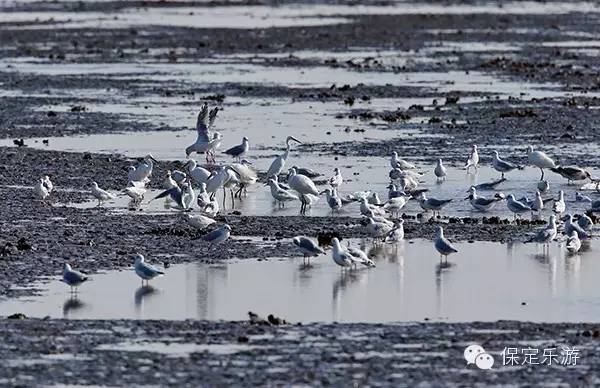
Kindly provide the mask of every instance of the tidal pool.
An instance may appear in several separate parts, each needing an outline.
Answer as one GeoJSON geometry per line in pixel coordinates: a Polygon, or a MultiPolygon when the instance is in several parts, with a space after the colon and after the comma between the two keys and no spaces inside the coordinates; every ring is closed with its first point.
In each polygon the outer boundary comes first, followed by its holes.
{"type": "Polygon", "coordinates": [[[92,275],[92,280],[82,286],[76,298],[69,295],[68,286],[55,279],[41,285],[46,290],[40,296],[0,301],[0,316],[20,312],[29,316],[43,317],[47,316],[80,319],[185,319],[244,320],[250,310],[265,316],[271,313],[291,321],[354,322],[387,322],[432,320],[437,321],[488,321],[507,319],[547,322],[600,320],[596,275],[600,269],[600,262],[597,258],[600,241],[589,241],[580,254],[566,256],[564,244],[555,241],[545,254],[536,244],[457,243],[458,252],[442,265],[431,241],[421,240],[406,241],[398,246],[373,247],[364,241],[352,240],[351,244],[364,246],[377,264],[376,268],[342,272],[332,261],[330,252],[311,261],[311,266],[305,266],[301,257],[295,259],[243,260],[229,260],[217,265],[191,264],[175,265],[166,269],[166,275],[151,282],[149,287],[140,287],[140,280],[131,269],[92,275]]]}

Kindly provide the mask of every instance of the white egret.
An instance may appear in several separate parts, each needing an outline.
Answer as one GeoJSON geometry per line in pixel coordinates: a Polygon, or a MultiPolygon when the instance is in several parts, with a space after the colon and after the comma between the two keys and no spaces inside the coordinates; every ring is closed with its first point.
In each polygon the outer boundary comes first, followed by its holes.
{"type": "Polygon", "coordinates": [[[544,180],[544,168],[555,168],[557,167],[555,163],[548,155],[541,151],[534,151],[532,146],[527,146],[527,152],[528,160],[530,164],[539,168],[541,172],[541,176],[540,181],[544,180]]]}
{"type": "Polygon", "coordinates": [[[286,149],[284,153],[276,157],[271,164],[267,172],[267,178],[274,176],[278,176],[284,168],[288,157],[291,150],[291,146],[290,141],[294,141],[300,144],[303,143],[292,136],[288,136],[286,139],[286,149]]]}
{"type": "Polygon", "coordinates": [[[289,170],[288,181],[290,188],[294,190],[300,194],[300,199],[302,203],[301,208],[301,213],[304,214],[308,203],[307,195],[319,196],[319,192],[314,183],[310,178],[304,175],[297,174],[296,170],[294,167],[289,170]]]}

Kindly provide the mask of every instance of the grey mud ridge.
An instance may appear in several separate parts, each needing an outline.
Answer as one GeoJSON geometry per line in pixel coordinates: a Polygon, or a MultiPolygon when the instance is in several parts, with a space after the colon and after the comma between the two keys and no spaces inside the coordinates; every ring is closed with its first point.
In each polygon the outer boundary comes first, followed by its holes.
{"type": "MultiPolygon", "coordinates": [[[[414,386],[424,382],[436,386],[487,386],[492,384],[586,386],[598,385],[599,332],[594,324],[539,324],[526,322],[377,324],[323,324],[259,326],[238,322],[174,321],[116,321],[16,320],[0,319],[0,386],[26,386],[52,384],[212,386],[249,385],[414,386]],[[466,367],[462,355],[465,346],[476,341],[492,352],[499,366],[501,350],[507,346],[581,346],[582,352],[578,367],[521,366],[489,372],[466,367]],[[175,357],[149,350],[123,351],[118,344],[149,344],[165,341],[175,357]]],[[[147,82],[148,74],[121,80],[109,76],[25,75],[1,68],[0,85],[5,94],[0,102],[0,139],[43,137],[132,131],[184,129],[165,124],[143,121],[117,114],[86,111],[86,105],[120,102],[91,93],[69,94],[69,90],[107,90],[106,94],[167,99],[176,96],[191,96],[190,110],[195,110],[202,99],[227,103],[229,97],[275,97],[314,101],[340,101],[339,117],[348,116],[370,123],[386,122],[391,130],[419,128],[423,135],[386,142],[369,141],[308,144],[301,151],[335,155],[384,156],[394,149],[402,155],[430,162],[440,157],[451,162],[462,162],[449,148],[465,149],[477,142],[486,155],[492,148],[518,144],[553,145],[552,154],[564,164],[574,162],[573,146],[582,142],[596,147],[600,141],[598,99],[592,96],[497,100],[493,84],[486,93],[449,92],[442,95],[426,87],[343,85],[309,89],[245,84],[193,85],[164,81],[147,82]],[[368,106],[369,98],[426,98],[432,103],[384,112],[368,106]],[[46,91],[58,94],[51,102],[69,107],[65,113],[48,110],[46,97],[22,96],[46,91]],[[465,96],[479,99],[463,103],[465,96]]],[[[520,82],[552,83],[561,91],[594,93],[600,89],[597,55],[589,51],[543,47],[541,41],[564,42],[594,40],[600,31],[597,14],[574,12],[561,15],[346,15],[353,23],[331,26],[254,29],[244,31],[146,26],[113,29],[65,28],[38,29],[44,22],[34,26],[0,21],[0,58],[8,59],[32,58],[57,64],[132,62],[184,62],[215,55],[260,54],[297,50],[340,51],[354,46],[416,53],[440,41],[459,44],[501,42],[520,47],[513,50],[435,51],[427,61],[414,60],[402,65],[388,64],[376,57],[342,62],[333,58],[305,59],[292,56],[265,60],[268,67],[325,66],[363,72],[437,71],[481,72],[520,82]]],[[[121,156],[47,151],[3,146],[0,150],[0,298],[29,295],[40,290],[22,288],[43,277],[56,275],[64,260],[75,258],[90,272],[131,266],[129,256],[144,240],[144,252],[159,262],[205,261],[212,262],[253,257],[276,258],[295,255],[288,238],[301,233],[321,236],[325,240],[334,233],[344,238],[365,236],[359,218],[247,217],[228,212],[218,220],[232,224],[235,235],[251,238],[229,241],[217,251],[195,239],[201,234],[170,215],[140,216],[130,212],[115,216],[105,209],[77,209],[56,204],[51,208],[29,201],[32,178],[44,173],[53,176],[61,202],[82,202],[88,197],[78,189],[94,178],[102,187],[118,191],[123,183],[116,180],[133,161],[121,156]]],[[[457,240],[509,241],[534,227],[526,224],[499,224],[497,220],[448,220],[447,234],[457,240]]],[[[71,2],[1,3],[2,11],[110,12],[129,7],[148,7],[147,2],[71,2]]],[[[436,223],[406,218],[407,238],[432,236],[436,223]]],[[[600,166],[599,155],[587,152],[582,157],[588,166],[600,166]]],[[[157,177],[178,164],[159,163],[157,177]]],[[[190,3],[156,2],[155,7],[186,6],[190,3]]]]}
{"type": "Polygon", "coordinates": [[[0,343],[0,384],[8,386],[57,385],[81,385],[130,386],[145,385],[180,386],[382,386],[413,387],[421,385],[463,387],[482,386],[595,386],[598,382],[598,364],[600,360],[599,326],[591,324],[540,324],[509,321],[461,323],[363,324],[317,324],[257,325],[246,322],[101,320],[97,321],[72,320],[3,319],[0,324],[3,339],[0,343]],[[564,346],[579,349],[577,365],[558,365],[503,366],[501,352],[506,348],[559,349],[564,346]],[[480,344],[495,360],[492,370],[480,370],[472,365],[467,366],[463,354],[466,347],[474,343],[480,344]]]}

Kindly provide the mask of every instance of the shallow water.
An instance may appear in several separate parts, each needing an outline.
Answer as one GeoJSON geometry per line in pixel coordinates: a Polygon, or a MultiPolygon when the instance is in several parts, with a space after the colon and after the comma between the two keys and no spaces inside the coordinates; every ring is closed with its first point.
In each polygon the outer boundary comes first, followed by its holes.
{"type": "Polygon", "coordinates": [[[370,252],[377,264],[375,269],[360,269],[342,274],[328,254],[313,260],[310,267],[303,266],[302,258],[261,261],[247,260],[216,265],[190,264],[172,266],[166,270],[166,276],[151,281],[151,286],[142,288],[139,280],[132,270],[116,271],[92,276],[92,281],[83,285],[77,298],[71,298],[66,285],[56,280],[49,281],[42,296],[0,302],[0,315],[22,312],[29,316],[46,316],[76,318],[183,319],[187,318],[237,320],[246,319],[249,310],[265,315],[272,313],[292,321],[380,322],[433,320],[456,321],[514,319],[536,321],[600,321],[600,304],[597,300],[597,283],[595,275],[600,269],[595,253],[600,247],[600,242],[592,240],[586,251],[574,256],[565,256],[565,248],[559,243],[553,243],[546,255],[542,254],[542,248],[534,244],[464,243],[455,244],[460,252],[450,257],[449,265],[440,267],[439,258],[430,241],[415,240],[396,247],[389,246],[370,252]]]}

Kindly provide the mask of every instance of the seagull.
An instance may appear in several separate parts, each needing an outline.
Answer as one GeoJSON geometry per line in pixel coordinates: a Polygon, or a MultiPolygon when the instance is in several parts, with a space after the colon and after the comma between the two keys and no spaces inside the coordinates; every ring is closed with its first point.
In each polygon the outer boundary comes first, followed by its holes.
{"type": "Polygon", "coordinates": [[[507,201],[507,206],[510,211],[514,213],[515,220],[517,218],[520,213],[528,212],[532,210],[530,206],[527,205],[520,201],[516,200],[513,194],[509,194],[506,199],[507,201]]]}
{"type": "Polygon", "coordinates": [[[577,221],[578,225],[584,229],[585,230],[590,230],[593,226],[594,224],[591,218],[585,214],[581,214],[583,215],[580,215],[577,221]]]}
{"type": "Polygon", "coordinates": [[[224,152],[224,153],[240,160],[242,156],[244,156],[247,152],[249,148],[249,140],[245,135],[242,140],[242,143],[231,148],[225,151],[224,152]]]}
{"type": "Polygon", "coordinates": [[[394,244],[399,242],[404,239],[404,230],[403,223],[404,225],[404,220],[400,218],[396,223],[394,227],[388,234],[385,239],[385,242],[388,243],[394,244]]]}
{"type": "Polygon", "coordinates": [[[471,167],[474,167],[476,171],[478,170],[479,156],[477,151],[477,147],[476,145],[472,145],[472,149],[470,155],[467,160],[465,166],[467,173],[471,167]]]}
{"type": "Polygon", "coordinates": [[[274,176],[278,176],[284,168],[291,149],[291,145],[290,142],[293,141],[297,142],[299,145],[303,143],[291,135],[286,138],[286,149],[284,153],[276,157],[271,164],[267,172],[267,178],[274,176]]]}
{"type": "Polygon", "coordinates": [[[43,201],[47,198],[50,194],[44,183],[44,182],[43,178],[40,178],[37,183],[34,187],[34,193],[37,198],[43,201]]]}
{"type": "Polygon", "coordinates": [[[210,171],[202,167],[198,166],[196,161],[193,159],[188,159],[184,166],[187,167],[187,174],[192,180],[194,182],[198,184],[202,183],[206,183],[207,180],[210,175],[210,171]]]}
{"type": "Polygon", "coordinates": [[[575,201],[578,202],[592,202],[592,199],[588,196],[581,194],[580,192],[576,192],[575,195],[575,201]]]}
{"type": "Polygon", "coordinates": [[[310,257],[319,256],[317,255],[325,254],[325,251],[315,242],[307,237],[303,236],[294,237],[292,241],[294,245],[298,247],[303,253],[304,260],[310,257]]]}
{"type": "Polygon", "coordinates": [[[384,209],[391,213],[392,217],[394,217],[398,218],[399,214],[402,209],[406,204],[408,200],[408,198],[404,196],[400,196],[390,199],[383,207],[384,209]]]}
{"type": "Polygon", "coordinates": [[[564,167],[558,166],[550,170],[560,175],[568,181],[567,184],[571,184],[574,181],[579,181],[588,179],[591,179],[591,174],[587,171],[581,168],[574,166],[568,166],[564,167]]]}
{"type": "Polygon", "coordinates": [[[183,183],[182,192],[182,198],[183,210],[187,210],[191,209],[194,204],[197,203],[197,196],[195,190],[194,190],[191,182],[185,182],[183,183]]]}
{"type": "Polygon", "coordinates": [[[293,167],[289,170],[288,181],[290,188],[294,190],[300,194],[300,199],[302,203],[301,208],[301,214],[305,213],[308,202],[306,196],[311,195],[318,196],[319,192],[316,187],[313,181],[309,177],[297,173],[296,169],[293,167]]]}
{"type": "Polygon", "coordinates": [[[92,183],[91,193],[98,201],[98,206],[99,206],[105,201],[116,198],[115,195],[112,194],[100,188],[99,188],[98,184],[94,181],[92,183]]]}
{"type": "Polygon", "coordinates": [[[183,193],[182,189],[178,186],[176,186],[164,191],[153,198],[151,201],[158,199],[163,198],[168,196],[171,200],[175,202],[180,209],[184,209],[183,197],[183,193]]]}
{"type": "Polygon", "coordinates": [[[187,147],[185,151],[186,153],[186,157],[188,157],[193,153],[206,153],[206,161],[215,163],[214,151],[220,144],[222,137],[217,131],[211,136],[210,128],[212,127],[216,118],[219,108],[216,107],[209,111],[208,104],[204,103],[198,115],[196,126],[197,136],[195,143],[187,147]]]}
{"type": "Polygon", "coordinates": [[[62,281],[71,287],[71,292],[76,292],[78,287],[83,283],[89,279],[87,276],[80,272],[72,269],[69,263],[65,263],[63,268],[63,272],[62,281]]]}
{"type": "Polygon", "coordinates": [[[140,254],[136,254],[132,257],[134,257],[134,270],[137,275],[142,279],[142,287],[144,284],[144,280],[146,281],[146,285],[148,285],[148,282],[156,277],[164,275],[164,272],[159,270],[155,267],[145,262],[144,256],[140,254]]]}
{"type": "Polygon", "coordinates": [[[172,174],[170,170],[167,171],[167,176],[163,182],[163,188],[167,190],[177,186],[177,182],[172,178],[172,174]]]}
{"type": "Polygon", "coordinates": [[[551,215],[549,218],[548,224],[543,228],[538,231],[536,235],[530,241],[542,244],[546,246],[557,236],[557,228],[554,215],[551,215]]]}
{"type": "Polygon", "coordinates": [[[435,216],[436,211],[439,215],[440,210],[447,205],[453,200],[451,199],[445,199],[427,198],[426,193],[421,193],[419,200],[420,207],[424,210],[432,210],[435,216]]]}
{"type": "Polygon", "coordinates": [[[537,189],[541,192],[539,193],[544,194],[548,192],[550,188],[549,182],[546,180],[542,180],[537,183],[537,189]]]}
{"type": "Polygon", "coordinates": [[[53,190],[54,186],[52,182],[49,177],[49,176],[45,175],[42,179],[44,185],[48,192],[49,193],[51,193],[53,190]]]}
{"type": "Polygon", "coordinates": [[[385,210],[379,207],[372,205],[369,204],[366,198],[362,197],[364,198],[359,199],[360,205],[359,209],[362,215],[366,216],[370,216],[370,214],[375,214],[379,216],[385,216],[385,210]]]}
{"type": "Polygon", "coordinates": [[[438,226],[437,228],[434,245],[436,250],[440,253],[440,261],[444,257],[447,261],[447,256],[458,251],[452,244],[449,240],[444,237],[444,232],[442,226],[438,226]]]}
{"type": "Polygon", "coordinates": [[[445,180],[446,178],[447,172],[446,168],[443,164],[442,159],[438,159],[436,166],[434,170],[434,173],[437,178],[438,182],[440,180],[445,180]]]}
{"type": "Polygon", "coordinates": [[[573,218],[572,215],[568,214],[561,219],[565,221],[564,226],[564,230],[566,235],[569,236],[571,235],[573,231],[576,231],[579,237],[583,239],[587,239],[589,237],[587,232],[577,223],[573,222],[573,218]]]}
{"type": "Polygon", "coordinates": [[[396,186],[397,185],[392,184],[388,186],[387,185],[388,191],[388,200],[394,198],[408,195],[402,190],[398,190],[396,186]]]}
{"type": "Polygon", "coordinates": [[[299,200],[298,196],[280,187],[275,180],[271,178],[267,183],[270,187],[271,194],[272,196],[280,207],[285,207],[285,202],[288,201],[299,200]]]}
{"type": "Polygon", "coordinates": [[[341,174],[340,169],[336,167],[334,170],[334,175],[329,179],[329,183],[332,188],[337,191],[339,187],[343,182],[343,178],[341,174]]]}
{"type": "Polygon", "coordinates": [[[559,191],[559,197],[557,201],[556,199],[553,206],[553,210],[555,213],[562,214],[566,209],[566,207],[564,199],[564,194],[562,190],[559,191]]]}
{"type": "Polygon", "coordinates": [[[322,192],[319,194],[326,194],[327,202],[332,211],[332,213],[337,211],[338,213],[342,206],[342,201],[337,195],[334,189],[327,188],[329,189],[326,189],[322,192]]]}
{"type": "Polygon", "coordinates": [[[173,179],[178,185],[188,178],[186,173],[183,172],[178,170],[174,170],[171,174],[171,175],[173,179]]]}
{"type": "Polygon", "coordinates": [[[377,192],[373,192],[367,199],[369,204],[376,205],[381,205],[382,203],[379,197],[377,192]]]}
{"type": "Polygon", "coordinates": [[[195,215],[187,214],[186,213],[185,218],[189,225],[200,230],[202,230],[216,222],[215,220],[209,217],[202,215],[195,215]]]}
{"type": "Polygon", "coordinates": [[[492,209],[496,204],[498,202],[505,198],[500,197],[488,198],[477,195],[477,190],[473,185],[469,190],[469,196],[464,199],[468,199],[470,203],[476,210],[484,212],[492,209]]]}
{"type": "Polygon", "coordinates": [[[492,165],[495,170],[499,172],[501,172],[502,176],[500,177],[504,178],[504,174],[508,172],[512,171],[516,169],[521,169],[522,167],[518,165],[504,160],[500,158],[498,151],[494,150],[493,152],[494,156],[493,155],[492,165]]]}
{"type": "Polygon", "coordinates": [[[352,267],[354,262],[352,255],[345,251],[343,247],[340,244],[338,238],[334,237],[332,240],[332,255],[333,261],[343,269],[352,267]]]}
{"type": "Polygon", "coordinates": [[[347,246],[346,250],[348,254],[352,256],[354,260],[353,259],[354,268],[356,268],[357,264],[361,264],[368,267],[375,267],[376,265],[375,264],[368,256],[364,251],[358,248],[354,247],[347,246]]]}
{"type": "Polygon", "coordinates": [[[493,181],[489,182],[485,182],[474,186],[477,190],[486,191],[494,190],[497,186],[506,181],[506,178],[500,178],[500,179],[493,181]]]}
{"type": "Polygon", "coordinates": [[[390,164],[393,170],[394,169],[407,170],[416,169],[415,165],[404,160],[399,158],[397,152],[395,151],[391,154],[390,164]]]}
{"type": "Polygon", "coordinates": [[[580,249],[582,244],[579,238],[577,230],[573,230],[567,240],[566,247],[567,251],[571,253],[577,253],[580,249]]]}
{"type": "Polygon", "coordinates": [[[128,174],[128,180],[138,182],[142,181],[146,181],[152,175],[154,165],[153,162],[158,163],[151,154],[147,154],[143,159],[138,165],[137,167],[130,167],[128,174]]]}
{"type": "Polygon", "coordinates": [[[384,239],[390,233],[394,226],[388,222],[383,222],[377,221],[370,217],[368,217],[369,222],[367,225],[367,231],[372,237],[374,242],[379,238],[384,239]]]}
{"type": "Polygon", "coordinates": [[[210,232],[202,237],[203,240],[209,242],[214,245],[219,244],[225,241],[230,238],[232,228],[227,224],[223,224],[222,226],[210,232]]]}
{"type": "Polygon", "coordinates": [[[533,202],[530,206],[532,210],[537,211],[538,213],[542,211],[544,207],[544,202],[541,196],[541,194],[539,190],[537,191],[536,192],[536,196],[533,202]]]}
{"type": "Polygon", "coordinates": [[[530,164],[539,168],[541,172],[541,176],[540,180],[544,180],[544,168],[556,168],[555,162],[547,155],[541,151],[534,151],[532,146],[528,146],[527,149],[528,160],[530,164]]]}
{"type": "Polygon", "coordinates": [[[144,198],[145,192],[146,194],[146,189],[144,186],[136,185],[136,183],[129,181],[127,186],[124,191],[132,199],[134,203],[140,203],[144,198]]]}

